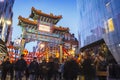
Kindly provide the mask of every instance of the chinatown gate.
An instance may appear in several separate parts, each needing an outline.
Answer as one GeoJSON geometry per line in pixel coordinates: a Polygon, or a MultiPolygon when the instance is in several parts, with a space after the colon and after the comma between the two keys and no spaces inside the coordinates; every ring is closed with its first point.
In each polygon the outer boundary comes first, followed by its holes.
{"type": "MultiPolygon", "coordinates": [[[[41,12],[43,11],[37,10],[33,7],[32,7],[30,16],[28,17],[32,19],[30,19],[21,17],[21,16],[18,17],[19,21],[18,26],[19,24],[22,28],[22,38],[21,43],[20,52],[23,53],[24,48],[27,42],[28,43],[32,41],[37,41],[44,42],[45,44],[45,52],[43,52],[47,55],[46,56],[48,60],[49,46],[50,44],[54,44],[57,49],[59,49],[59,59],[61,63],[62,60],[62,46],[63,42],[62,41],[62,36],[61,38],[60,34],[64,34],[67,29],[68,31],[68,28],[62,28],[64,31],[65,29],[64,33],[55,32],[55,29],[59,27],[57,27],[55,26],[62,17],[61,15],[59,16],[53,15],[52,13],[48,14],[41,12]],[[53,31],[54,29],[54,33],[53,31]]],[[[38,54],[40,54],[39,52],[38,54]]]]}

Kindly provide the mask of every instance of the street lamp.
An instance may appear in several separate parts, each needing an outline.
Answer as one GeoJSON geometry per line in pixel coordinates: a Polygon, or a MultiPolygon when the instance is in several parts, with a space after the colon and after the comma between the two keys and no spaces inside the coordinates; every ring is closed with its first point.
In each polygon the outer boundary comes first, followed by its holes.
{"type": "Polygon", "coordinates": [[[0,23],[3,23],[4,21],[3,17],[0,18],[0,23]]]}
{"type": "Polygon", "coordinates": [[[15,62],[17,57],[17,56],[19,48],[20,47],[15,47],[15,54],[14,52],[15,58],[15,62]]]}
{"type": "Polygon", "coordinates": [[[72,49],[74,52],[76,50],[74,46],[72,49]]]}
{"type": "Polygon", "coordinates": [[[19,52],[21,41],[20,39],[17,39],[15,40],[14,41],[15,53],[14,52],[15,56],[15,61],[18,56],[17,55],[19,52]]]}
{"type": "Polygon", "coordinates": [[[72,56],[75,56],[75,50],[76,50],[73,46],[71,50],[70,48],[69,54],[72,56]]]}
{"type": "Polygon", "coordinates": [[[0,23],[10,25],[12,24],[11,20],[7,19],[6,19],[3,17],[0,18],[0,23]]]}
{"type": "Polygon", "coordinates": [[[4,42],[6,37],[6,32],[8,28],[8,26],[12,24],[11,20],[8,20],[3,17],[0,18],[0,23],[2,27],[1,37],[4,42]]]}
{"type": "Polygon", "coordinates": [[[4,2],[4,0],[0,0],[0,2],[4,2]]]}
{"type": "Polygon", "coordinates": [[[6,20],[7,25],[11,25],[12,24],[10,20],[6,20]]]}
{"type": "Polygon", "coordinates": [[[45,44],[41,43],[40,46],[41,49],[45,47],[45,44]]]}

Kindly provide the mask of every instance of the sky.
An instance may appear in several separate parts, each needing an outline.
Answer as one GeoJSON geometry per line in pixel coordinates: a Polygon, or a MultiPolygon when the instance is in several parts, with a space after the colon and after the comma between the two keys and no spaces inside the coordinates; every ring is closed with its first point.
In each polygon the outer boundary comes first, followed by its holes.
{"type": "MultiPolygon", "coordinates": [[[[43,10],[41,11],[48,14],[53,13],[55,15],[62,15],[63,18],[57,23],[57,26],[68,27],[69,27],[71,33],[74,33],[76,38],[78,39],[78,21],[77,6],[76,0],[15,0],[15,2],[13,8],[13,23],[12,27],[13,25],[13,30],[12,41],[13,41],[18,38],[19,38],[22,32],[22,30],[20,26],[18,26],[18,16],[21,15],[23,17],[28,18],[31,12],[31,8],[33,7],[39,10],[43,10]]],[[[36,45],[37,44],[32,44],[32,41],[30,44],[29,42],[26,46],[26,48],[30,51],[32,50],[32,47],[36,45]]]]}

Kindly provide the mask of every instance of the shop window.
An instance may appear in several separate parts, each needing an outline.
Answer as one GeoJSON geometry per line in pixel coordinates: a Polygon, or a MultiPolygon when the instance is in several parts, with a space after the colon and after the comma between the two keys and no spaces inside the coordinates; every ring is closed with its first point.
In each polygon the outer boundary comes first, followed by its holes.
{"type": "Polygon", "coordinates": [[[109,20],[108,18],[108,26],[109,32],[113,32],[114,31],[114,27],[113,20],[111,17],[109,20]]]}

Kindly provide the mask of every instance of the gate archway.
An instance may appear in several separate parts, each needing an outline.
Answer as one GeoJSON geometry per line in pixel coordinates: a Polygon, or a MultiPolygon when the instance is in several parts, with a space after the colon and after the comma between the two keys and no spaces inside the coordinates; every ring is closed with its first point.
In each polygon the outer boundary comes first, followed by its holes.
{"type": "MultiPolygon", "coordinates": [[[[19,52],[23,53],[24,48],[26,44],[32,41],[36,41],[37,40],[39,42],[44,42],[46,47],[45,48],[46,54],[47,52],[49,53],[48,51],[52,49],[50,48],[52,47],[53,49],[54,47],[56,48],[52,50],[54,50],[55,53],[55,50],[56,49],[57,50],[61,52],[59,53],[62,54],[62,51],[59,50],[63,50],[58,48],[60,48],[59,45],[62,44],[63,44],[62,39],[63,36],[60,35],[67,33],[65,32],[69,32],[69,28],[57,27],[56,25],[62,17],[61,15],[57,16],[52,14],[53,13],[48,14],[44,13],[43,12],[32,7],[30,16],[28,17],[32,19],[25,18],[21,16],[18,17],[19,21],[18,25],[21,26],[22,30],[22,37],[20,50],[22,50],[19,52]],[[56,30],[57,28],[57,32],[56,30]]],[[[59,57],[61,62],[62,58],[61,60],[62,56],[62,55],[59,57]]]]}

